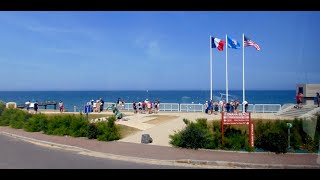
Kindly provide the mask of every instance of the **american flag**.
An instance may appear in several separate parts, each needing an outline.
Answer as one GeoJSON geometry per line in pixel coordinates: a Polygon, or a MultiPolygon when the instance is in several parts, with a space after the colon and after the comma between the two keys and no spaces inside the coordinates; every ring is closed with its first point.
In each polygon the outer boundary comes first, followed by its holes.
{"type": "Polygon", "coordinates": [[[259,51],[260,49],[259,45],[255,43],[251,40],[245,36],[244,37],[244,44],[245,48],[247,46],[254,46],[256,49],[257,50],[259,51]]]}

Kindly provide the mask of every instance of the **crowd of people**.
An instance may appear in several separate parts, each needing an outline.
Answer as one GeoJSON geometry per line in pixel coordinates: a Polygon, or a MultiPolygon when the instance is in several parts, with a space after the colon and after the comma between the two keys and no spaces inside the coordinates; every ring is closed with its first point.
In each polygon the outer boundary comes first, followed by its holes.
{"type": "Polygon", "coordinates": [[[104,101],[101,97],[100,99],[94,100],[93,99],[89,102],[86,104],[90,106],[91,113],[92,112],[97,112],[99,113],[103,111],[104,105],[104,101]]]}
{"type": "MultiPolygon", "coordinates": [[[[210,114],[217,114],[222,112],[235,113],[239,112],[239,107],[240,103],[239,100],[233,100],[227,103],[225,100],[221,99],[219,102],[211,100],[205,102],[205,113],[210,114]]],[[[133,110],[135,114],[140,113],[144,114],[147,113],[149,114],[154,113],[158,113],[160,104],[159,100],[155,100],[155,102],[150,101],[146,98],[144,102],[138,101],[140,102],[133,101],[133,110]]],[[[91,112],[102,112],[104,108],[104,101],[101,97],[100,99],[92,100],[86,104],[91,106],[91,112]]],[[[39,103],[35,100],[25,102],[25,107],[29,113],[32,108],[34,113],[37,113],[39,108],[39,103]]],[[[303,94],[299,92],[296,96],[296,100],[297,104],[296,104],[295,108],[302,109],[302,103],[303,94]]],[[[116,103],[119,110],[124,109],[125,103],[123,99],[118,98],[116,103]]],[[[315,98],[315,102],[318,107],[320,107],[320,95],[317,91],[315,98]]],[[[64,105],[61,100],[59,103],[59,110],[61,113],[64,112],[64,105]]],[[[248,101],[242,102],[245,112],[247,112],[248,108],[248,101]]]]}
{"type": "Polygon", "coordinates": [[[148,112],[148,114],[157,113],[159,112],[159,109],[160,101],[158,100],[153,103],[153,102],[148,100],[147,98],[146,100],[142,102],[140,101],[138,102],[134,101],[133,104],[133,108],[135,115],[136,113],[140,113],[144,114],[148,112]]]}
{"type": "MultiPolygon", "coordinates": [[[[228,102],[225,102],[227,101],[221,99],[219,102],[213,102],[212,98],[211,100],[207,101],[206,100],[205,107],[205,113],[210,114],[218,114],[219,112],[222,113],[222,112],[235,113],[239,112],[239,108],[240,102],[237,100],[232,101],[228,102]]],[[[245,101],[241,104],[243,104],[245,108],[245,112],[247,112],[248,107],[248,103],[249,102],[245,101]]]]}
{"type": "MultiPolygon", "coordinates": [[[[33,108],[33,112],[36,114],[37,114],[39,108],[39,104],[37,100],[31,100],[33,101],[28,100],[27,102],[26,100],[24,107],[26,107],[27,111],[30,113],[31,113],[30,109],[31,111],[33,108]]],[[[61,113],[64,112],[64,105],[62,101],[60,101],[59,104],[59,110],[61,113]]]]}

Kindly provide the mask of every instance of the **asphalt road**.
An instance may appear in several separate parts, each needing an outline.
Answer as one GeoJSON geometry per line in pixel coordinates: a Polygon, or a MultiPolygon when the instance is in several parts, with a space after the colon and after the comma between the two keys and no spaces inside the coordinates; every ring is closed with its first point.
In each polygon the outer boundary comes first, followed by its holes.
{"type": "Polygon", "coordinates": [[[180,169],[185,167],[168,166],[158,165],[154,165],[138,163],[122,161],[112,160],[109,159],[92,157],[84,155],[77,154],[77,152],[69,151],[58,149],[48,148],[37,145],[14,138],[8,137],[0,134],[0,169],[180,169]]]}

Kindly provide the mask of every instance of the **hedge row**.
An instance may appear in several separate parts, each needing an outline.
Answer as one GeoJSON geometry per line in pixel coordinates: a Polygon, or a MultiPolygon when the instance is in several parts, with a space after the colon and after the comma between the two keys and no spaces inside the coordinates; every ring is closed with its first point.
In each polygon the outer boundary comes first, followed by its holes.
{"type": "Polygon", "coordinates": [[[290,130],[290,151],[318,152],[319,148],[320,132],[320,115],[317,115],[314,119],[310,120],[294,119],[296,120],[277,120],[269,121],[257,120],[253,122],[255,125],[255,149],[253,149],[249,146],[248,127],[244,126],[225,126],[224,145],[222,145],[221,138],[221,121],[214,121],[210,124],[208,124],[206,119],[198,119],[194,122],[184,119],[186,126],[183,130],[177,131],[172,135],[169,136],[171,140],[169,143],[176,147],[189,148],[196,149],[200,148],[209,149],[242,150],[250,151],[259,150],[269,151],[279,153],[286,153],[288,150],[288,129],[286,123],[290,122],[294,125],[290,130]]]}
{"type": "Polygon", "coordinates": [[[2,102],[0,104],[0,126],[9,126],[13,128],[19,129],[23,129],[29,132],[41,132],[41,130],[44,134],[61,136],[68,135],[74,137],[87,137],[90,139],[97,139],[101,141],[109,141],[116,140],[120,139],[120,132],[118,128],[115,124],[116,117],[112,116],[107,119],[109,120],[105,122],[101,122],[94,124],[90,124],[83,115],[59,115],[47,116],[41,113],[37,114],[30,114],[26,112],[19,109],[15,109],[9,108],[10,109],[3,108],[2,102]]]}

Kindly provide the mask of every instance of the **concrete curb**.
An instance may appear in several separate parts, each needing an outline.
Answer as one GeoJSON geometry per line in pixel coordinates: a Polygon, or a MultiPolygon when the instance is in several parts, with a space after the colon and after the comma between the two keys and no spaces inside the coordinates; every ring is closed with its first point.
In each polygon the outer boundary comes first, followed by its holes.
{"type": "Polygon", "coordinates": [[[320,165],[316,166],[318,165],[312,166],[314,165],[290,165],[272,164],[268,164],[248,163],[231,162],[225,161],[205,161],[201,160],[181,159],[183,160],[178,160],[175,162],[183,163],[201,165],[205,165],[222,166],[226,166],[236,168],[240,168],[267,169],[320,169],[320,165]]]}
{"type": "Polygon", "coordinates": [[[170,160],[165,160],[142,158],[128,156],[118,155],[107,153],[98,152],[78,147],[62,144],[55,143],[47,141],[38,140],[33,138],[26,137],[1,131],[0,130],[0,134],[26,141],[37,145],[44,146],[51,148],[59,148],[64,150],[75,151],[79,154],[101,158],[105,158],[114,160],[127,161],[131,162],[148,164],[157,165],[178,166],[182,167],[203,168],[226,169],[249,169],[253,168],[258,169],[274,169],[272,168],[281,169],[302,169],[306,168],[310,169],[320,169],[320,164],[319,166],[305,165],[292,165],[270,164],[244,163],[237,162],[221,161],[214,161],[194,160],[190,159],[170,160]]]}

